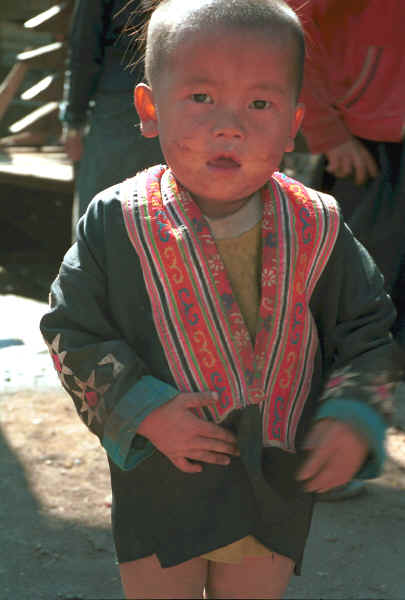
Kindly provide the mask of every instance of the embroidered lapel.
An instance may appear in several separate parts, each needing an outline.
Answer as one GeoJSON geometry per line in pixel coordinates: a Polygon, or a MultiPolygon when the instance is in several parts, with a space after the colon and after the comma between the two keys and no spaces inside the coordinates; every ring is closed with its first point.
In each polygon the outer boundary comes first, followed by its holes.
{"type": "Polygon", "coordinates": [[[209,227],[198,207],[186,192],[179,188],[170,170],[161,165],[143,172],[124,184],[123,213],[129,237],[140,258],[146,286],[151,302],[155,326],[176,385],[182,391],[216,390],[220,397],[215,407],[200,411],[200,415],[221,422],[231,411],[259,402],[263,416],[263,443],[293,450],[296,429],[309,389],[318,342],[314,323],[308,307],[311,294],[332,250],[338,231],[337,211],[325,206],[315,194],[309,194],[305,187],[279,174],[273,176],[271,183],[261,192],[264,206],[262,231],[263,248],[262,294],[254,349],[209,227]]]}

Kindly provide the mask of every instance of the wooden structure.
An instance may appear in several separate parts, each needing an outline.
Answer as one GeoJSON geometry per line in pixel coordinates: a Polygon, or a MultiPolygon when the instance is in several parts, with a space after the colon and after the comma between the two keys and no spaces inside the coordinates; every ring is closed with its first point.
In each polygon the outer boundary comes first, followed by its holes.
{"type": "Polygon", "coordinates": [[[73,190],[73,168],[60,143],[61,127],[58,117],[59,103],[62,97],[63,79],[66,56],[66,42],[74,0],[67,0],[57,3],[45,0],[31,0],[31,9],[37,6],[41,9],[27,18],[27,4],[26,0],[19,7],[18,0],[14,0],[14,4],[5,2],[5,14],[18,41],[19,31],[24,40],[24,32],[29,32],[34,41],[37,35],[40,43],[19,48],[14,57],[14,61],[0,85],[0,121],[7,122],[7,135],[0,138],[0,187],[2,200],[0,211],[0,257],[6,255],[10,261],[10,252],[16,249],[15,238],[20,234],[24,245],[30,247],[33,252],[56,254],[56,261],[70,245],[73,190]],[[33,84],[20,92],[28,78],[33,84]],[[14,115],[16,105],[19,113],[17,119],[10,119],[10,115],[14,115]],[[21,13],[25,17],[23,22],[17,18],[21,13]]]}
{"type": "Polygon", "coordinates": [[[38,79],[32,86],[21,94],[19,100],[21,106],[28,100],[31,105],[35,102],[36,108],[32,111],[27,108],[22,117],[8,126],[10,136],[3,136],[0,140],[0,147],[22,145],[40,146],[49,143],[50,139],[57,140],[61,133],[59,121],[57,117],[58,105],[62,97],[63,79],[66,57],[66,40],[68,33],[73,5],[73,0],[65,0],[50,7],[22,23],[21,27],[37,36],[40,41],[47,39],[48,43],[40,43],[34,47],[24,48],[17,52],[12,67],[0,87],[0,119],[4,116],[15,101],[17,93],[23,82],[29,72],[35,73],[38,79]],[[42,36],[46,33],[47,37],[42,36]]]}

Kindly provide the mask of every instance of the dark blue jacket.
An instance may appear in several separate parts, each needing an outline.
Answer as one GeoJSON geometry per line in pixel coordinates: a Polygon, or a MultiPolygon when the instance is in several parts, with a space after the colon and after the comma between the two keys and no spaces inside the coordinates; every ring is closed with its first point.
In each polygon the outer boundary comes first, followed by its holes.
{"type": "Polygon", "coordinates": [[[64,93],[60,116],[62,121],[74,127],[83,126],[86,122],[90,103],[98,93],[112,93],[132,91],[133,87],[143,77],[143,67],[139,66],[135,69],[128,67],[133,51],[129,46],[131,39],[123,30],[130,19],[132,25],[138,24],[142,14],[133,13],[141,3],[137,0],[128,4],[128,0],[76,0],[70,29],[68,58],[65,76],[64,93]]]}

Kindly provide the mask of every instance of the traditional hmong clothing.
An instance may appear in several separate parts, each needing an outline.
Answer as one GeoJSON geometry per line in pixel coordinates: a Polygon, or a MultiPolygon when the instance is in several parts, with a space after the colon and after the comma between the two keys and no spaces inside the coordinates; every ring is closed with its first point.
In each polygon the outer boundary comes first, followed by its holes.
{"type": "Polygon", "coordinates": [[[402,367],[389,332],[395,312],[383,288],[382,277],[368,255],[342,223],[334,199],[310,190],[278,172],[261,191],[262,214],[259,240],[254,226],[251,243],[260,249],[258,289],[261,303],[253,315],[242,309],[243,293],[235,293],[226,269],[226,245],[214,240],[211,227],[187,192],[179,187],[170,170],[160,165],[98,195],[80,223],[77,242],[67,253],[51,292],[51,309],[40,324],[62,383],[72,397],[83,420],[100,439],[109,456],[113,496],[113,531],[119,563],[156,553],[163,567],[169,567],[251,536],[267,548],[294,559],[299,569],[311,519],[313,496],[305,492],[294,476],[304,457],[301,443],[314,418],[338,418],[358,428],[369,439],[370,456],[358,477],[375,476],[381,468],[384,415],[390,411],[393,388],[402,367]],[[179,470],[136,430],[149,413],[183,391],[217,390],[220,398],[214,407],[200,410],[201,418],[211,419],[236,432],[241,455],[227,467],[205,464],[202,473],[190,475],[179,470]]]}

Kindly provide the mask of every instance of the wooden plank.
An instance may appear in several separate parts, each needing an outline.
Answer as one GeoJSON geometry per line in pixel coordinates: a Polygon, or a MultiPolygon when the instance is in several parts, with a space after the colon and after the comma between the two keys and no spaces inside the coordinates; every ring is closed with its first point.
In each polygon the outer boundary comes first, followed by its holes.
{"type": "Polygon", "coordinates": [[[73,191],[73,167],[66,154],[62,151],[60,147],[50,148],[45,147],[38,150],[31,148],[5,148],[0,150],[0,182],[17,184],[25,187],[55,190],[73,191]]]}

